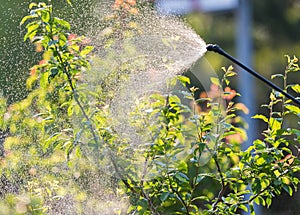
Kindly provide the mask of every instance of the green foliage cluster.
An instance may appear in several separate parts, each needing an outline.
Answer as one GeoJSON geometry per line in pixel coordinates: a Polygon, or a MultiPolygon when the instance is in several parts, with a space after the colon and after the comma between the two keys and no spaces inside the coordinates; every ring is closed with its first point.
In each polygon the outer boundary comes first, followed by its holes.
{"type": "MultiPolygon", "coordinates": [[[[0,129],[9,133],[3,144],[0,173],[3,188],[0,194],[0,208],[10,214],[53,214],[64,209],[83,214],[89,210],[102,211],[94,207],[105,207],[101,201],[101,195],[118,195],[119,199],[128,199],[130,205],[122,209],[119,204],[109,214],[237,214],[248,210],[254,215],[253,203],[269,207],[272,202],[273,197],[285,191],[291,195],[296,191],[299,180],[296,175],[299,170],[299,150],[300,134],[299,129],[286,126],[290,115],[300,118],[300,108],[277,92],[271,92],[269,103],[263,106],[269,110],[269,116],[259,115],[253,116],[267,123],[267,129],[262,133],[264,138],[256,141],[245,151],[241,151],[241,144],[246,138],[243,122],[238,115],[240,111],[248,112],[244,105],[232,102],[235,92],[229,88],[230,78],[235,75],[232,67],[222,69],[224,77],[220,80],[212,77],[212,92],[208,92],[209,97],[195,98],[195,92],[199,89],[192,87],[189,91],[171,92],[167,94],[155,93],[138,99],[130,114],[130,124],[141,138],[137,146],[133,146],[130,139],[121,138],[114,129],[114,119],[110,115],[106,102],[107,85],[101,85],[93,92],[86,86],[80,83],[82,78],[92,70],[88,58],[93,49],[84,37],[78,37],[70,34],[70,23],[53,16],[52,5],[31,3],[31,14],[23,18],[21,25],[26,23],[27,33],[24,38],[29,40],[44,50],[43,61],[31,69],[31,75],[27,82],[27,86],[31,91],[25,99],[7,107],[5,99],[0,99],[0,129]]],[[[284,90],[300,94],[299,84],[288,84],[288,74],[300,71],[295,57],[288,59],[288,65],[284,75],[277,75],[272,78],[282,78],[284,90]]],[[[171,87],[179,83],[185,86],[191,82],[185,76],[179,76],[167,83],[171,87]]]]}
{"type": "MultiPolygon", "coordinates": [[[[206,112],[197,112],[195,107],[184,106],[176,95],[169,95],[165,98],[159,97],[161,102],[157,111],[157,101],[152,103],[147,120],[154,113],[156,118],[155,125],[146,125],[143,135],[152,134],[148,141],[152,143],[145,155],[145,162],[148,166],[145,170],[148,174],[157,176],[145,181],[140,179],[137,185],[141,195],[133,208],[141,214],[235,214],[250,210],[254,214],[254,203],[269,207],[274,196],[280,195],[283,189],[291,195],[296,191],[299,180],[295,174],[299,169],[299,129],[284,128],[285,117],[290,114],[299,116],[299,107],[292,105],[290,100],[286,100],[283,96],[274,91],[271,95],[269,104],[262,106],[270,109],[270,118],[259,114],[253,117],[264,120],[269,128],[263,132],[264,139],[255,141],[251,147],[244,151],[240,150],[240,143],[235,141],[237,136],[244,136],[244,131],[237,124],[237,111],[246,111],[241,104],[234,104],[231,100],[222,106],[221,97],[233,93],[229,92],[220,93],[216,101],[205,98],[195,100],[193,94],[196,89],[192,88],[190,93],[183,92],[185,97],[192,100],[195,105],[205,101],[210,110],[206,112]],[[274,106],[281,104],[279,109],[274,112],[274,106]],[[183,150],[188,146],[187,152],[183,150]]],[[[212,83],[220,90],[229,83],[228,78],[235,74],[230,67],[227,71],[223,68],[224,74],[222,81],[212,78],[212,83]]],[[[285,76],[278,75],[286,84],[288,74],[299,70],[296,58],[292,59],[289,58],[285,76]]],[[[285,88],[298,92],[298,84],[288,85],[284,84],[285,88]]],[[[188,83],[190,80],[181,77],[180,80],[188,83]]],[[[146,123],[139,123],[139,128],[146,123]]],[[[146,113],[148,107],[141,112],[146,113]]]]}

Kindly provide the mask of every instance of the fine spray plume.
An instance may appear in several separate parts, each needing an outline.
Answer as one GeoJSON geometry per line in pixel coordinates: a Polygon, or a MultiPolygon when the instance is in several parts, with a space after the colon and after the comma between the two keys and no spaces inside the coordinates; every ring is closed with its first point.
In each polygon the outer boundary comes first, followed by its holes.
{"type": "Polygon", "coordinates": [[[115,95],[109,101],[110,112],[119,122],[115,129],[122,137],[131,139],[136,143],[140,142],[139,137],[133,135],[136,133],[129,124],[129,114],[141,97],[157,92],[164,94],[171,90],[166,85],[167,80],[171,79],[189,69],[203,56],[206,51],[206,43],[189,27],[183,22],[179,18],[161,15],[149,8],[142,8],[134,18],[123,19],[119,22],[129,23],[130,27],[123,24],[122,32],[115,31],[114,23],[110,23],[100,31],[99,36],[92,40],[95,40],[96,57],[93,63],[93,69],[97,71],[96,75],[87,77],[89,85],[92,87],[96,85],[108,76],[115,73],[116,77],[125,75],[126,79],[121,80],[109,78],[110,83],[116,82],[107,87],[115,89],[115,95]],[[110,44],[108,48],[104,48],[112,37],[115,43],[110,44]],[[125,31],[133,32],[131,36],[123,36],[125,31]],[[105,59],[104,63],[99,61],[97,57],[105,59]]]}
{"type": "Polygon", "coordinates": [[[208,44],[206,47],[207,51],[212,51],[217,53],[225,57],[233,62],[249,73],[263,82],[273,89],[279,92],[285,96],[290,99],[299,106],[300,106],[300,101],[298,100],[290,94],[285,91],[261,75],[259,73],[248,67],[244,64],[239,61],[223,50],[219,45],[215,44],[208,44]]]}
{"type": "MultiPolygon", "coordinates": [[[[107,9],[108,7],[98,6],[94,14],[100,22],[99,27],[91,27],[89,35],[94,47],[94,54],[91,58],[92,67],[90,73],[82,74],[82,85],[87,87],[91,92],[98,92],[101,85],[101,95],[105,96],[102,108],[106,111],[109,118],[109,124],[108,128],[116,134],[120,140],[126,142],[127,151],[120,155],[109,150],[104,151],[100,165],[93,160],[98,155],[88,147],[83,146],[90,159],[90,163],[96,166],[109,183],[111,178],[123,179],[123,176],[130,175],[132,170],[141,177],[144,173],[144,162],[141,157],[142,151],[147,148],[151,138],[151,133],[143,133],[133,123],[136,116],[133,112],[154,93],[168,96],[170,92],[174,93],[174,88],[167,86],[167,81],[190,69],[203,85],[210,82],[204,78],[218,75],[213,72],[205,77],[194,67],[206,52],[206,43],[184,22],[179,17],[162,16],[151,8],[139,8],[139,12],[133,16],[119,15],[115,12],[107,9]]],[[[121,201],[118,196],[109,197],[102,195],[103,201],[109,200],[114,205],[106,207],[108,211],[121,201]]],[[[204,165],[209,159],[210,153],[204,149],[203,154],[208,154],[200,162],[204,165]]],[[[142,180],[150,179],[160,173],[154,171],[148,174],[142,180]]],[[[155,125],[157,119],[153,117],[145,122],[150,126],[155,125]]],[[[81,126],[79,119],[74,119],[74,126],[80,130],[81,126]]],[[[89,100],[89,104],[97,104],[98,100],[93,98],[89,100]]],[[[82,139],[88,139],[88,135],[82,133],[82,139]]],[[[108,190],[104,186],[100,186],[104,193],[108,190]]],[[[126,208],[127,201],[122,204],[126,208]]],[[[144,111],[152,112],[151,108],[144,111]]],[[[210,90],[203,87],[206,91],[210,90]]]]}

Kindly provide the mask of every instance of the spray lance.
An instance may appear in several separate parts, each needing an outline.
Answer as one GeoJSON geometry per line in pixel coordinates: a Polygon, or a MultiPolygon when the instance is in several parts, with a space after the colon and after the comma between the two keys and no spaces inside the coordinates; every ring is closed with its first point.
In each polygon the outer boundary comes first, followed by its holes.
{"type": "Polygon", "coordinates": [[[257,78],[266,84],[273,89],[279,92],[285,96],[290,99],[300,107],[300,100],[298,100],[290,94],[286,92],[282,89],[252,69],[248,67],[233,57],[222,49],[219,45],[213,44],[208,44],[206,47],[207,51],[212,51],[224,56],[225,57],[239,66],[249,73],[257,78]]]}

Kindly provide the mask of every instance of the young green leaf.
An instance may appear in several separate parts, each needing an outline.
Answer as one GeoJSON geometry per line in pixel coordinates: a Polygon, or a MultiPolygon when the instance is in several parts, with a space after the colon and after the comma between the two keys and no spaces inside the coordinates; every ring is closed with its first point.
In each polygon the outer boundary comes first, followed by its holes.
{"type": "Polygon", "coordinates": [[[251,118],[256,119],[260,119],[267,123],[268,123],[269,120],[268,119],[266,116],[259,114],[256,115],[251,118]]]}
{"type": "Polygon", "coordinates": [[[189,78],[185,76],[180,75],[176,77],[178,78],[177,79],[185,86],[188,84],[190,84],[190,79],[189,78]]]}
{"type": "Polygon", "coordinates": [[[70,30],[71,27],[69,22],[66,21],[62,19],[55,17],[53,18],[54,22],[55,23],[68,30],[70,30]]]}
{"type": "Polygon", "coordinates": [[[210,78],[210,79],[212,83],[213,84],[217,86],[221,87],[219,78],[213,77],[210,78]]]}
{"type": "Polygon", "coordinates": [[[86,46],[80,53],[81,56],[85,56],[91,52],[93,50],[93,46],[86,46]]]}

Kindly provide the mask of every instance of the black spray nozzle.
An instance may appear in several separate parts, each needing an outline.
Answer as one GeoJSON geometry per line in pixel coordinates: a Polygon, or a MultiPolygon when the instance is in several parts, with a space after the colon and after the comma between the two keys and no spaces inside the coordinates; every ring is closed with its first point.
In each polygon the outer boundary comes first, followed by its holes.
{"type": "Polygon", "coordinates": [[[230,55],[222,49],[219,45],[215,44],[208,44],[206,47],[207,51],[212,51],[224,56],[242,68],[246,71],[260,80],[266,84],[273,89],[279,92],[285,96],[290,99],[294,102],[299,106],[300,106],[300,100],[298,100],[294,97],[276,85],[272,82],[267,79],[252,69],[248,67],[230,55]]]}
{"type": "Polygon", "coordinates": [[[219,45],[215,44],[208,44],[206,47],[207,51],[213,51],[219,53],[220,51],[221,50],[222,50],[219,45]]]}

